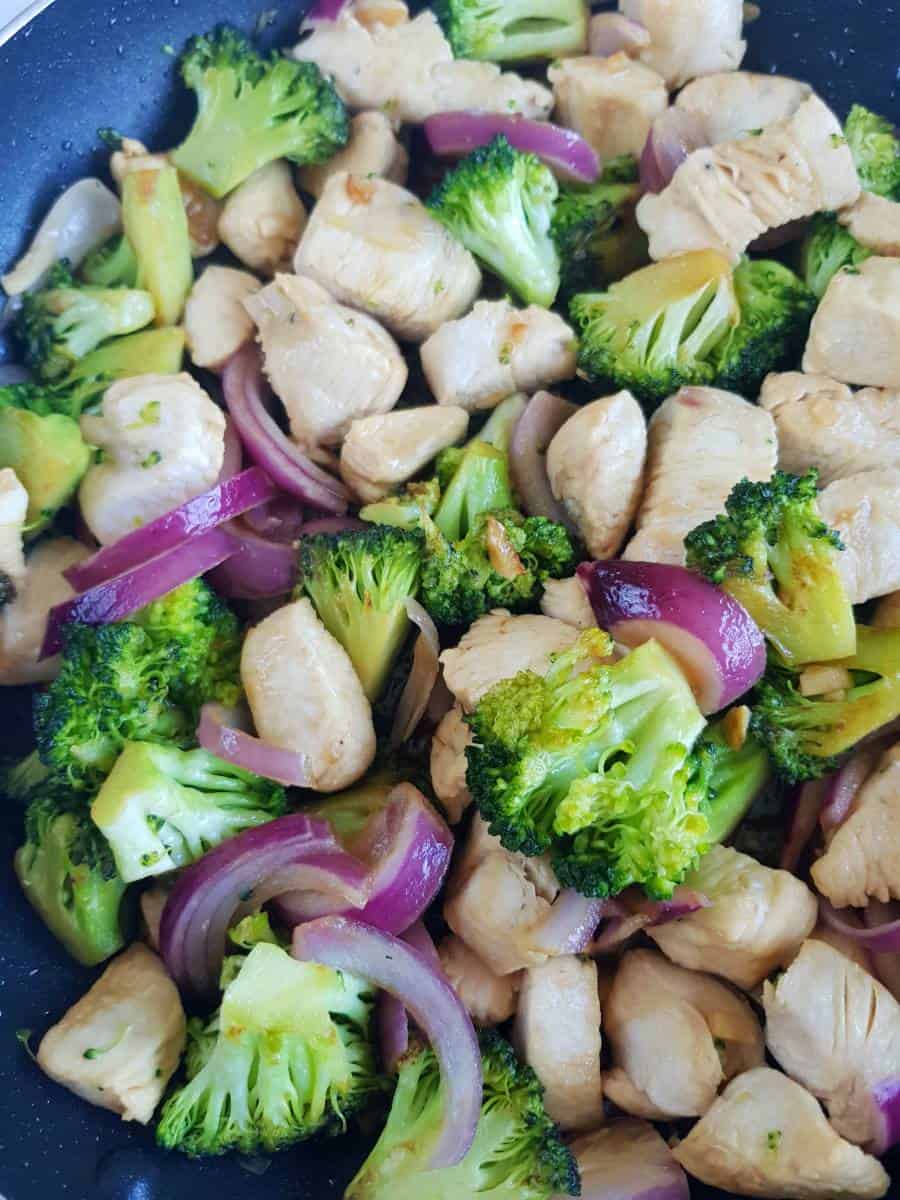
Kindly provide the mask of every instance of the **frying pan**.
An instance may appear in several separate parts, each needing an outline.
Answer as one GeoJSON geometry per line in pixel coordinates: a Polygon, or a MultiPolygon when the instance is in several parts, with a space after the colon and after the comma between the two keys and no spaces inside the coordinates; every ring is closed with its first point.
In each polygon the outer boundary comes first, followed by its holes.
{"type": "MultiPolygon", "coordinates": [[[[16,1030],[31,1028],[38,1035],[85,991],[93,975],[70,961],[24,902],[8,864],[21,836],[20,815],[8,802],[0,810],[0,1195],[7,1200],[288,1200],[337,1200],[365,1152],[365,1144],[349,1138],[321,1142],[276,1156],[261,1175],[262,1163],[226,1159],[197,1163],[156,1149],[151,1132],[91,1107],[44,1078],[15,1039],[16,1030]]],[[[297,0],[55,0],[0,47],[1,117],[0,135],[0,267],[5,271],[24,247],[37,222],[61,189],[85,174],[104,173],[108,155],[97,136],[98,127],[114,127],[158,147],[176,143],[191,122],[192,102],[176,79],[175,59],[163,47],[179,48],[189,36],[225,20],[259,36],[266,47],[293,39],[305,4],[297,0]]],[[[900,0],[762,0],[763,15],[750,29],[747,68],[790,74],[808,81],[842,116],[856,100],[900,122],[900,0]]],[[[14,688],[0,690],[0,755],[23,755],[30,747],[28,694],[14,688]]],[[[715,1193],[692,1184],[695,1200],[715,1193]]],[[[892,1193],[900,1200],[900,1169],[892,1193]]],[[[0,342],[0,359],[10,351],[0,342]]]]}

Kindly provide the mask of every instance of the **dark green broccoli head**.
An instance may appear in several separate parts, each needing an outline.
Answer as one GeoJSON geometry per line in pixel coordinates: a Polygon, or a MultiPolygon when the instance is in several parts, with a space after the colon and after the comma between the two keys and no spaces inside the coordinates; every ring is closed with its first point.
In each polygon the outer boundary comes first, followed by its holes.
{"type": "Polygon", "coordinates": [[[133,248],[124,234],[116,234],[87,255],[78,273],[85,283],[101,288],[122,287],[133,288],[137,286],[138,272],[138,263],[133,248]]]}
{"type": "Polygon", "coordinates": [[[756,738],[748,735],[740,749],[732,749],[726,735],[727,715],[706,728],[692,751],[693,770],[692,787],[705,795],[704,810],[709,826],[707,838],[710,844],[724,842],[735,831],[771,778],[771,765],[767,751],[756,738]]]}
{"type": "Polygon", "coordinates": [[[888,120],[858,104],[853,106],[847,118],[844,130],[863,188],[879,196],[900,200],[900,143],[894,126],[888,120]]]}
{"type": "Polygon", "coordinates": [[[549,5],[538,0],[441,0],[434,9],[453,48],[455,57],[500,62],[557,58],[583,51],[587,38],[587,9],[581,0],[553,0],[549,5]]]}
{"type": "Polygon", "coordinates": [[[495,272],[523,301],[548,307],[555,301],[560,281],[559,258],[549,230],[558,188],[551,170],[534,155],[514,149],[505,137],[497,136],[487,145],[472,152],[444,177],[427,201],[430,210],[468,250],[495,272]]]}
{"type": "Polygon", "coordinates": [[[297,163],[322,163],[348,142],[349,124],[346,110],[331,81],[323,77],[315,63],[294,61],[276,54],[266,58],[258,54],[248,39],[233,29],[225,27],[191,40],[180,62],[184,81],[197,94],[198,112],[194,125],[186,140],[171,155],[174,165],[215,197],[226,196],[254,172],[274,160],[284,158],[297,163]]]}
{"type": "Polygon", "coordinates": [[[840,224],[834,215],[822,213],[813,218],[800,249],[800,271],[810,291],[820,301],[833,277],[844,268],[855,270],[873,253],[863,246],[840,224]]]}
{"type": "Polygon", "coordinates": [[[640,193],[636,161],[629,155],[606,164],[599,182],[588,185],[563,185],[554,210],[551,230],[561,262],[561,293],[567,296],[586,290],[606,287],[647,264],[649,260],[647,240],[637,223],[634,212],[640,193]]]}

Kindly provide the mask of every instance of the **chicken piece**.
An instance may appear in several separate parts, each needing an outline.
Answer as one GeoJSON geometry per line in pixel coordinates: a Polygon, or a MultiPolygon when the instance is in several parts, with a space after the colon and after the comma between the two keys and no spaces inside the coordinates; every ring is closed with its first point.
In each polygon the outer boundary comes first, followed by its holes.
{"type": "Polygon", "coordinates": [[[820,493],[819,508],[823,519],[839,532],[845,548],[838,561],[842,576],[852,603],[859,604],[900,589],[900,467],[866,471],[832,483],[820,493]]]}
{"type": "Polygon", "coordinates": [[[540,603],[541,612],[546,616],[567,623],[580,631],[595,627],[597,623],[595,615],[583,586],[576,576],[567,579],[546,581],[540,603]]]}
{"type": "MultiPolygon", "coordinates": [[[[368,29],[373,30],[379,26],[393,26],[409,21],[409,10],[403,0],[353,0],[353,11],[356,19],[368,29]]],[[[310,22],[310,28],[314,27],[310,22]]]]}
{"type": "Polygon", "coordinates": [[[649,928],[647,932],[671,961],[692,970],[704,970],[720,975],[746,990],[752,989],[776,967],[789,963],[816,923],[818,909],[816,898],[805,884],[787,871],[771,869],[734,849],[716,845],[702,858],[698,867],[685,881],[685,886],[702,893],[711,901],[710,905],[675,921],[649,928]]]}
{"type": "Polygon", "coordinates": [[[733,140],[778,121],[791,117],[813,91],[808,84],[787,77],[743,71],[725,71],[696,79],[681,90],[675,102],[677,107],[695,114],[702,119],[711,146],[733,140]]]}
{"type": "Polygon", "coordinates": [[[114,959],[86,994],[44,1035],[37,1053],[37,1062],[48,1076],[92,1104],[119,1114],[124,1119],[148,1124],[179,1061],[185,1042],[186,1020],[178,992],[158,956],[138,942],[114,959]]]}
{"type": "Polygon", "coordinates": [[[703,1115],[714,1101],[722,1083],[764,1061],[763,1033],[749,1004],[726,985],[713,977],[676,966],[656,951],[636,949],[625,952],[604,1008],[604,1029],[612,1050],[613,1070],[607,1074],[607,1097],[630,1113],[629,1089],[616,1087],[622,1075],[643,1097],[639,1115],[661,1120],[703,1115]]]}
{"type": "Polygon", "coordinates": [[[430,755],[430,776],[434,793],[444,809],[451,824],[458,824],[472,799],[466,783],[467,762],[466,749],[472,742],[472,734],[459,704],[455,704],[438,724],[432,739],[430,755]]]}
{"type": "Polygon", "coordinates": [[[528,969],[523,974],[513,1037],[518,1052],[535,1071],[544,1088],[544,1103],[548,1115],[566,1131],[591,1129],[603,1122],[603,1093],[600,1062],[601,1042],[601,1015],[596,964],[588,959],[565,955],[528,969]]]}
{"type": "Polygon", "coordinates": [[[559,315],[534,305],[519,310],[506,299],[497,301],[478,301],[466,317],[445,323],[429,337],[420,350],[422,366],[431,391],[440,405],[458,405],[471,412],[493,408],[508,396],[516,392],[532,393],[554,383],[574,377],[576,368],[576,339],[573,331],[559,315]]]}
{"type": "Polygon", "coordinates": [[[668,1195],[673,1200],[688,1200],[688,1184],[683,1172],[674,1159],[668,1146],[660,1134],[646,1122],[628,1119],[616,1119],[603,1127],[570,1142],[570,1149],[577,1159],[582,1182],[583,1197],[605,1196],[612,1200],[643,1197],[647,1200],[668,1195]],[[669,1185],[664,1187],[667,1178],[669,1185]]]}
{"type": "Polygon", "coordinates": [[[444,322],[456,318],[469,309],[480,288],[481,274],[473,257],[427,210],[417,197],[392,182],[339,173],[330,178],[314,210],[298,250],[294,266],[298,274],[311,276],[341,301],[375,316],[400,338],[422,342],[444,322]]]}
{"type": "Polygon", "coordinates": [[[647,446],[647,429],[642,410],[630,392],[622,391],[583,406],[562,425],[551,441],[546,456],[547,472],[554,497],[565,506],[592,556],[608,559],[617,553],[632,523],[641,495],[647,446]]]}
{"type": "Polygon", "coordinates": [[[14,591],[21,587],[26,575],[23,541],[23,534],[29,500],[27,491],[18,478],[13,468],[0,468],[0,575],[5,575],[14,591]]]}
{"type": "Polygon", "coordinates": [[[684,388],[661,405],[649,423],[646,483],[643,501],[637,515],[637,531],[622,555],[626,560],[684,564],[684,537],[696,526],[720,513],[732,488],[743,478],[761,482],[770,478],[777,462],[777,438],[772,416],[733,393],[711,388],[684,388]]]}
{"type": "Polygon", "coordinates": [[[790,372],[769,375],[764,382],[759,401],[761,407],[773,415],[778,435],[779,466],[788,472],[802,474],[814,466],[818,470],[820,486],[865,471],[893,466],[900,462],[900,391],[890,392],[874,388],[866,388],[854,393],[845,385],[825,376],[790,372]]]}
{"type": "Polygon", "coordinates": [[[294,185],[290,166],[286,161],[276,160],[257,170],[227,197],[218,225],[220,239],[238,259],[253,270],[268,275],[289,267],[306,224],[306,211],[294,185]]]}
{"type": "Polygon", "coordinates": [[[172,887],[157,882],[142,892],[139,901],[141,921],[143,929],[143,938],[153,951],[159,952],[160,942],[160,925],[163,913],[172,887]]]}
{"type": "Polygon", "coordinates": [[[803,360],[803,371],[828,375],[845,383],[895,389],[900,390],[900,259],[872,256],[852,271],[840,271],[832,279],[814,315],[803,360]]]}
{"type": "Polygon", "coordinates": [[[744,57],[746,43],[742,38],[743,0],[680,0],[676,5],[670,0],[619,0],[619,11],[644,25],[650,36],[649,44],[641,53],[640,58],[663,77],[669,89],[676,90],[695,77],[723,71],[736,71],[744,57]]]}
{"type": "Polygon", "coordinates": [[[571,646],[577,638],[579,632],[570,625],[539,615],[511,615],[507,610],[497,609],[475,621],[455,648],[445,650],[439,658],[443,666],[445,683],[464,712],[471,712],[480,698],[498,682],[527,669],[543,675],[550,667],[550,656],[571,646]]]}
{"type": "Polygon", "coordinates": [[[59,673],[60,656],[39,659],[50,609],[75,595],[74,590],[62,574],[65,570],[88,557],[91,552],[84,544],[72,538],[63,537],[40,541],[28,557],[25,578],[18,585],[15,597],[0,610],[0,685],[22,685],[49,682],[59,673]]]}
{"type": "Polygon", "coordinates": [[[877,1200],[887,1192],[890,1180],[879,1162],[840,1137],[828,1122],[818,1104],[804,1088],[776,1070],[760,1066],[734,1079],[708,1112],[673,1150],[675,1159],[695,1178],[732,1194],[783,1200],[877,1200]]]}
{"type": "Polygon", "coordinates": [[[443,939],[438,948],[441,965],[448,980],[476,1024],[483,1027],[493,1027],[514,1016],[521,977],[518,973],[501,976],[496,974],[459,938],[451,934],[443,939]]]}
{"type": "Polygon", "coordinates": [[[882,629],[900,629],[900,590],[889,594],[881,599],[876,608],[872,623],[874,627],[882,629]]]}
{"type": "Polygon", "coordinates": [[[405,386],[408,373],[406,363],[394,339],[372,318],[340,304],[314,279],[280,273],[271,284],[245,300],[245,308],[257,326],[264,353],[264,371],[287,411],[292,439],[304,448],[339,445],[355,420],[386,413],[394,407],[405,386]]]}
{"type": "Polygon", "coordinates": [[[302,190],[318,198],[322,193],[327,182],[334,174],[345,172],[364,178],[385,178],[402,186],[406,183],[409,159],[406,149],[398,139],[389,118],[383,112],[369,111],[357,114],[350,122],[349,140],[346,146],[323,164],[301,166],[298,171],[298,183],[302,190]]]}
{"type": "Polygon", "coordinates": [[[78,489],[81,513],[92,534],[104,546],[211,488],[217,481],[224,459],[225,417],[218,406],[188,373],[175,375],[144,375],[121,380],[107,388],[99,412],[82,416],[80,424],[84,440],[104,450],[102,460],[90,466],[78,489]]]}
{"type": "Polygon", "coordinates": [[[184,315],[184,325],[187,347],[195,366],[217,371],[221,370],[229,358],[254,338],[254,323],[242,301],[259,291],[261,284],[252,274],[231,268],[213,265],[207,268],[195,283],[187,300],[184,315]]]}
{"type": "Polygon", "coordinates": [[[348,787],[364,774],[374,758],[376,745],[371,708],[347,653],[324,627],[307,598],[283,606],[249,631],[243,644],[240,673],[257,731],[262,740],[306,757],[311,790],[329,792],[348,787]]]}
{"type": "MultiPolygon", "coordinates": [[[[725,254],[736,264],[749,244],[768,230],[824,210],[838,209],[854,203],[860,192],[859,178],[839,121],[819,98],[812,94],[791,116],[773,123],[758,134],[695,150],[678,168],[670,184],[659,195],[645,194],[636,208],[638,222],[650,239],[650,256],[657,261],[691,250],[713,249],[725,254]]],[[[828,368],[806,366],[807,370],[831,373],[828,368]]]]}
{"type": "Polygon", "coordinates": [[[650,34],[642,25],[630,20],[617,12],[597,12],[590,19],[588,41],[589,53],[602,57],[607,57],[612,53],[623,52],[632,58],[639,57],[640,53],[650,45],[650,34]]]}
{"type": "Polygon", "coordinates": [[[353,420],[341,447],[340,468],[342,478],[362,502],[370,503],[385,497],[413,477],[441,451],[462,439],[468,428],[468,414],[460,407],[428,405],[353,420]]]}
{"type": "Polygon", "coordinates": [[[653,122],[668,106],[668,95],[664,82],[657,73],[622,51],[609,57],[586,56],[563,58],[549,68],[548,77],[553,87],[557,122],[580,134],[593,148],[602,160],[624,154],[640,156],[653,122]]]}
{"type": "Polygon", "coordinates": [[[900,203],[864,190],[854,205],[839,215],[839,220],[857,241],[877,255],[892,258],[900,257],[900,203]]]}

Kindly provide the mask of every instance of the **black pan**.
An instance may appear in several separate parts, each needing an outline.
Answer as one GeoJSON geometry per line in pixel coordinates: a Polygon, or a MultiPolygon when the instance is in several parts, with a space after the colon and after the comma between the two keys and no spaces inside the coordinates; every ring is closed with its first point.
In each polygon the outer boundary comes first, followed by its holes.
{"type": "MultiPolygon", "coordinates": [[[[163,47],[179,48],[189,36],[226,20],[251,32],[265,25],[262,42],[281,45],[293,37],[305,4],[257,0],[57,0],[0,49],[0,268],[5,270],[26,244],[34,225],[61,189],[85,174],[103,172],[108,156],[95,131],[112,126],[157,146],[173,145],[191,120],[191,103],[176,81],[174,60],[163,47]]],[[[8,864],[21,833],[18,814],[7,806],[0,821],[0,1132],[0,1196],[6,1200],[299,1200],[338,1200],[363,1151],[349,1138],[278,1155],[261,1176],[233,1159],[198,1164],[155,1149],[151,1131],[125,1125],[46,1080],[30,1062],[14,1036],[23,1027],[40,1033],[85,991],[91,975],[69,961],[20,896],[8,864]]],[[[750,28],[747,67],[794,75],[808,81],[842,116],[855,100],[900,121],[900,0],[762,0],[763,14],[750,28]]],[[[1,695],[0,754],[22,754],[29,748],[27,696],[9,689],[1,695]]],[[[894,1195],[900,1198],[900,1172],[895,1171],[894,1195]]],[[[706,1190],[693,1186],[695,1200],[706,1190]]]]}

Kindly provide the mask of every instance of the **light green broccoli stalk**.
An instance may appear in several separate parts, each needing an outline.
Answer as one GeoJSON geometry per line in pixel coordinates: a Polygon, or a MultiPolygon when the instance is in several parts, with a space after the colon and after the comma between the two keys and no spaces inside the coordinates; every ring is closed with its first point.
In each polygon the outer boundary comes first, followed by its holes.
{"type": "Polygon", "coordinates": [[[578,53],[586,47],[588,11],[582,0],[554,0],[550,5],[529,0],[441,0],[434,8],[457,57],[498,62],[557,58],[578,53]]]}
{"type": "Polygon", "coordinates": [[[157,326],[176,326],[180,320],[194,279],[189,228],[177,170],[171,165],[154,163],[146,168],[130,170],[122,183],[122,213],[125,235],[134,252],[139,286],[145,287],[152,297],[157,326]]]}
{"type": "Polygon", "coordinates": [[[137,287],[138,263],[133,248],[124,234],[116,234],[87,255],[78,273],[87,284],[105,288],[114,287],[137,287]]]}

